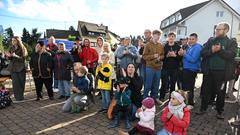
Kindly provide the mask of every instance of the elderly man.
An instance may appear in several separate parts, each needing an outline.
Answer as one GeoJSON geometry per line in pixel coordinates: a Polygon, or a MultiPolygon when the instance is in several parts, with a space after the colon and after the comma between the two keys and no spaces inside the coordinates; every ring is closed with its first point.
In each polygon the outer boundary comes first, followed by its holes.
{"type": "Polygon", "coordinates": [[[218,24],[215,30],[215,36],[214,38],[210,38],[204,45],[204,47],[201,53],[202,59],[202,71],[204,76],[203,79],[202,98],[200,111],[196,114],[202,114],[206,113],[207,108],[211,98],[216,96],[217,97],[216,102],[216,109],[217,113],[216,117],[219,119],[224,119],[223,110],[224,112],[224,106],[226,91],[226,82],[231,79],[234,74],[234,58],[236,55],[237,49],[237,45],[236,41],[234,41],[228,38],[227,33],[229,32],[230,28],[229,24],[224,22],[218,24]]]}
{"type": "Polygon", "coordinates": [[[120,59],[120,68],[126,69],[128,64],[131,63],[135,63],[135,59],[136,59],[138,54],[137,53],[137,48],[135,46],[131,45],[131,39],[130,37],[126,37],[124,40],[124,45],[119,47],[116,51],[117,51],[116,53],[116,57],[120,59]]]}

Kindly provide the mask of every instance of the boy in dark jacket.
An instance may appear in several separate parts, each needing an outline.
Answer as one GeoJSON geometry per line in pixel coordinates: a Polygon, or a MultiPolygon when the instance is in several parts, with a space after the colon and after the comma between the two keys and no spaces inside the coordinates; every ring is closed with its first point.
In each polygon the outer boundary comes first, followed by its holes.
{"type": "Polygon", "coordinates": [[[114,108],[113,110],[114,118],[112,122],[109,126],[109,128],[114,128],[119,126],[119,122],[120,116],[121,114],[125,116],[125,128],[127,129],[131,128],[131,126],[129,122],[130,109],[131,101],[130,96],[131,98],[131,90],[128,89],[128,85],[126,79],[127,78],[121,78],[117,81],[116,88],[117,86],[117,91],[115,95],[115,98],[117,102],[117,104],[114,108]]]}

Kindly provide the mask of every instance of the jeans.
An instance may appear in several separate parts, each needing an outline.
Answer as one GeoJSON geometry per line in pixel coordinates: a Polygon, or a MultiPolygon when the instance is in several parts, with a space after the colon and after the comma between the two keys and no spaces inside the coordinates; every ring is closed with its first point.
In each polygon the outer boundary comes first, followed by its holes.
{"type": "Polygon", "coordinates": [[[140,63],[139,66],[139,71],[141,78],[142,76],[143,82],[145,82],[146,72],[146,66],[142,63],[140,63]]]}
{"type": "Polygon", "coordinates": [[[156,134],[158,135],[178,135],[176,134],[172,134],[167,131],[168,130],[163,129],[156,134]]]}
{"type": "Polygon", "coordinates": [[[144,83],[145,83],[144,92],[144,93],[143,97],[145,98],[149,96],[149,92],[151,92],[151,95],[150,96],[154,99],[158,99],[159,87],[160,83],[161,71],[160,69],[158,70],[147,67],[146,68],[146,79],[144,83]]]}
{"type": "Polygon", "coordinates": [[[83,95],[78,95],[76,96],[72,96],[66,101],[65,102],[65,103],[62,109],[64,113],[65,112],[70,112],[72,108],[72,104],[73,102],[78,105],[82,108],[87,105],[87,96],[83,95]]]}
{"type": "Polygon", "coordinates": [[[101,90],[102,102],[102,109],[108,109],[111,99],[110,98],[110,90],[101,90]]]}
{"type": "Polygon", "coordinates": [[[64,80],[58,80],[58,88],[61,96],[70,96],[70,81],[64,80]]]}

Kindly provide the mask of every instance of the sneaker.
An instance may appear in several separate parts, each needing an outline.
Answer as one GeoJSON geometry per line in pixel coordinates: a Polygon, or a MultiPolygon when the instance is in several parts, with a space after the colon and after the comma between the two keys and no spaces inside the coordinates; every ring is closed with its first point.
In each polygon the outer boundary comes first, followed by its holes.
{"type": "Polygon", "coordinates": [[[57,93],[58,91],[59,93],[59,89],[57,88],[53,88],[53,92],[57,93]]]}
{"type": "Polygon", "coordinates": [[[62,95],[58,97],[58,99],[62,99],[66,97],[62,95]]]}
{"type": "Polygon", "coordinates": [[[196,112],[196,115],[202,115],[206,113],[206,111],[204,110],[198,110],[200,111],[196,112]]]}
{"type": "Polygon", "coordinates": [[[128,133],[121,130],[119,130],[118,133],[118,135],[130,135],[128,133]]]}
{"type": "Polygon", "coordinates": [[[235,92],[239,91],[237,89],[233,88],[233,91],[235,92]]]}
{"type": "Polygon", "coordinates": [[[224,115],[221,113],[219,113],[216,115],[217,119],[223,120],[224,119],[224,115]]]}
{"type": "Polygon", "coordinates": [[[107,109],[102,109],[97,112],[99,113],[106,113],[107,111],[107,109]]]}
{"type": "Polygon", "coordinates": [[[240,126],[240,120],[236,120],[236,121],[229,123],[233,126],[240,126]]]}
{"type": "Polygon", "coordinates": [[[158,99],[155,99],[155,103],[159,104],[157,105],[162,105],[164,103],[158,99]]]}

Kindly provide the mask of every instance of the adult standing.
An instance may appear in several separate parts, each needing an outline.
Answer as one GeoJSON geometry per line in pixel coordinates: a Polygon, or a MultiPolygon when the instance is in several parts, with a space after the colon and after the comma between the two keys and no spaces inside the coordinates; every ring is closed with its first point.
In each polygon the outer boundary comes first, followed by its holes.
{"type": "Polygon", "coordinates": [[[151,30],[147,29],[144,31],[145,42],[144,40],[145,45],[146,44],[151,41],[152,37],[152,33],[151,30]]]}
{"type": "Polygon", "coordinates": [[[82,61],[79,56],[79,54],[81,51],[82,50],[81,39],[80,37],[76,37],[75,42],[73,46],[73,47],[70,52],[71,52],[74,62],[82,62],[82,61]]]}
{"type": "Polygon", "coordinates": [[[189,108],[192,109],[194,105],[194,92],[195,82],[197,74],[200,70],[201,56],[200,56],[202,48],[202,45],[198,43],[197,44],[198,39],[198,35],[195,33],[191,33],[189,39],[189,48],[186,50],[180,49],[179,54],[183,56],[183,80],[182,84],[183,90],[188,91],[189,91],[188,102],[189,106],[190,104],[189,108]]]}
{"type": "MultiPolygon", "coordinates": [[[[99,58],[100,56],[102,54],[103,48],[104,39],[102,37],[98,37],[97,40],[96,46],[95,49],[97,51],[99,58]]],[[[99,59],[99,60],[100,60],[101,59],[99,59]]]]}
{"type": "Polygon", "coordinates": [[[144,88],[144,98],[148,97],[149,96],[149,92],[151,92],[151,97],[159,104],[161,104],[160,100],[158,98],[158,94],[160,82],[161,72],[162,65],[162,61],[164,57],[164,48],[162,44],[159,41],[161,34],[162,33],[158,30],[154,30],[152,39],[145,47],[143,54],[143,58],[146,62],[146,78],[144,88]]]}
{"type": "Polygon", "coordinates": [[[79,54],[80,58],[81,59],[83,60],[82,65],[87,67],[88,68],[88,72],[89,72],[93,74],[94,74],[94,67],[96,62],[97,64],[98,60],[98,54],[94,48],[91,48],[90,44],[90,40],[86,38],[87,39],[84,39],[83,45],[85,46],[79,54]]]}
{"type": "Polygon", "coordinates": [[[201,53],[202,57],[202,71],[204,75],[203,82],[204,86],[202,90],[202,98],[200,111],[196,114],[203,114],[206,112],[212,93],[216,93],[217,97],[216,102],[216,109],[217,113],[216,117],[219,119],[224,119],[223,110],[224,112],[224,104],[226,92],[226,81],[230,80],[231,79],[233,74],[234,74],[234,59],[236,55],[237,49],[237,42],[228,38],[227,33],[229,32],[230,28],[229,24],[224,22],[218,24],[215,30],[215,37],[210,39],[207,43],[205,43],[204,47],[201,53]]]}
{"type": "Polygon", "coordinates": [[[13,90],[14,96],[17,102],[18,101],[24,100],[24,93],[26,77],[25,61],[25,57],[26,57],[28,53],[27,50],[23,44],[20,37],[16,36],[15,35],[12,39],[12,45],[7,53],[6,51],[5,54],[5,55],[10,61],[8,68],[8,69],[11,74],[13,90]]]}
{"type": "Polygon", "coordinates": [[[143,58],[142,57],[144,49],[145,43],[144,45],[144,40],[141,38],[139,38],[138,41],[138,49],[137,47],[138,51],[138,57],[136,61],[138,69],[139,69],[140,76],[141,76],[144,81],[145,79],[145,75],[146,71],[145,73],[146,65],[146,64],[143,58]]]}
{"type": "Polygon", "coordinates": [[[176,34],[172,32],[171,31],[168,35],[168,42],[165,44],[164,49],[164,56],[162,74],[162,84],[160,92],[160,100],[163,101],[165,97],[165,94],[169,87],[168,87],[170,83],[170,88],[169,99],[170,99],[172,91],[176,90],[175,89],[176,81],[177,81],[178,69],[180,64],[181,56],[179,56],[178,51],[180,50],[180,46],[177,44],[176,39],[176,34]]]}
{"type": "Polygon", "coordinates": [[[38,101],[43,98],[41,92],[42,94],[42,90],[43,84],[44,84],[47,90],[48,95],[50,100],[53,100],[53,96],[52,83],[53,81],[52,76],[52,72],[53,64],[52,57],[50,53],[46,51],[43,41],[38,41],[38,42],[35,48],[35,52],[32,54],[30,62],[30,66],[36,89],[36,92],[37,96],[36,101],[38,101]]]}
{"type": "Polygon", "coordinates": [[[54,70],[55,76],[54,76],[57,81],[58,79],[58,87],[60,95],[59,99],[66,98],[67,100],[70,96],[70,88],[71,72],[71,68],[73,65],[73,60],[70,53],[66,51],[65,44],[61,42],[59,44],[59,49],[54,58],[54,70]]]}
{"type": "Polygon", "coordinates": [[[116,54],[117,58],[121,59],[120,60],[120,68],[122,68],[126,69],[128,64],[130,63],[134,63],[135,65],[135,60],[137,57],[137,48],[135,46],[131,45],[131,39],[130,37],[126,37],[124,40],[124,45],[119,47],[116,51],[117,51],[116,54]]]}

